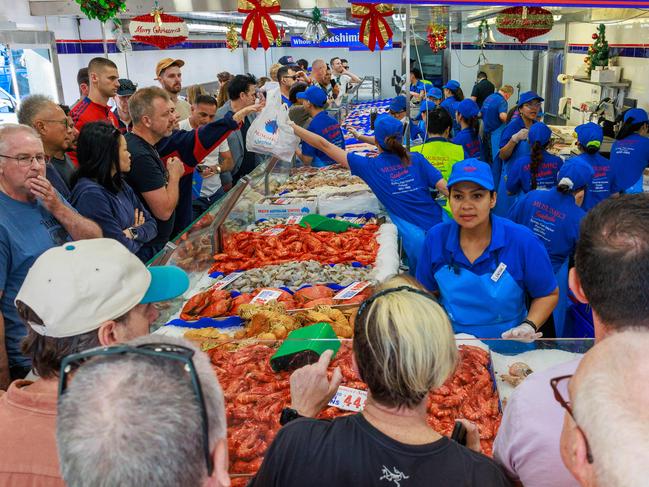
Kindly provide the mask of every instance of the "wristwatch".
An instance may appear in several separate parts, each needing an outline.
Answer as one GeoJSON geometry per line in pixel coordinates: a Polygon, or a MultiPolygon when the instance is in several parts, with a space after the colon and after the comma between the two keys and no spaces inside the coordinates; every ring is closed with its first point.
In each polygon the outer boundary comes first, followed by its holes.
{"type": "Polygon", "coordinates": [[[221,167],[218,163],[214,168],[215,172],[218,174],[220,174],[222,171],[221,167]]]}
{"type": "Polygon", "coordinates": [[[131,236],[131,239],[136,240],[138,236],[138,229],[135,227],[129,227],[128,230],[131,236]]]}
{"type": "Polygon", "coordinates": [[[288,407],[283,409],[281,413],[279,422],[282,426],[296,419],[303,417],[303,416],[299,414],[297,410],[288,407]]]}
{"type": "Polygon", "coordinates": [[[539,327],[532,321],[528,319],[524,319],[522,323],[530,324],[529,325],[533,328],[535,332],[538,332],[539,327]]]}

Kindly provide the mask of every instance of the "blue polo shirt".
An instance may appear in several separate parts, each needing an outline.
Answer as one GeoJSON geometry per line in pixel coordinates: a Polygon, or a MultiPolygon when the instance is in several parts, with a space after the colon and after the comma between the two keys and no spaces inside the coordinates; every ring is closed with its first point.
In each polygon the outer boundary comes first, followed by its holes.
{"type": "Polygon", "coordinates": [[[282,104],[283,103],[287,105],[287,107],[291,107],[293,103],[291,102],[289,98],[288,98],[283,95],[281,95],[282,104]]]}
{"type": "MultiPolygon", "coordinates": [[[[502,133],[500,141],[499,148],[500,149],[506,145],[514,134],[525,128],[525,123],[521,117],[517,117],[512,119],[505,127],[502,133]]],[[[529,154],[529,147],[525,150],[521,150],[521,141],[516,146],[510,157],[507,161],[513,161],[520,157],[524,156],[525,154],[529,154]]]]}
{"type": "Polygon", "coordinates": [[[421,93],[421,91],[425,91],[425,87],[424,83],[420,80],[415,84],[410,84],[410,88],[409,88],[411,92],[421,93]]]}
{"type": "MultiPolygon", "coordinates": [[[[521,192],[527,193],[531,191],[532,187],[530,167],[531,162],[529,153],[513,161],[509,166],[506,184],[507,191],[512,194],[517,194],[521,192]]],[[[559,157],[543,151],[542,160],[537,170],[537,189],[551,189],[557,185],[557,175],[559,170],[563,164],[563,160],[559,157]]]]}
{"type": "Polygon", "coordinates": [[[592,166],[595,173],[592,182],[588,185],[582,206],[585,211],[588,211],[615,192],[618,192],[614,188],[616,175],[611,162],[599,153],[591,155],[584,153],[567,160],[580,159],[586,162],[592,166]]]}
{"type": "Polygon", "coordinates": [[[481,110],[484,129],[485,134],[490,134],[499,128],[503,123],[500,119],[500,113],[508,113],[508,104],[504,97],[500,93],[496,92],[488,96],[483,103],[481,110]]]}
{"type": "MultiPolygon", "coordinates": [[[[345,150],[345,144],[341,128],[337,121],[324,110],[314,117],[307,128],[308,130],[321,136],[333,144],[345,150]]],[[[313,158],[312,167],[322,167],[334,164],[336,162],[321,151],[316,149],[305,142],[302,142],[302,150],[303,154],[313,158]]]]}
{"type": "Polygon", "coordinates": [[[615,182],[616,186],[613,192],[623,191],[627,190],[637,183],[642,177],[644,169],[649,165],[649,138],[634,133],[624,139],[615,141],[612,145],[610,159],[615,172],[615,182]]]}
{"type": "Polygon", "coordinates": [[[545,190],[535,190],[528,193],[510,210],[509,217],[513,221],[529,228],[537,237],[546,249],[551,261],[554,272],[557,273],[565,261],[574,253],[576,244],[579,237],[579,225],[586,212],[577,205],[573,194],[563,194],[555,188],[549,191],[545,190]]]}
{"type": "MultiPolygon", "coordinates": [[[[472,265],[463,253],[460,244],[460,227],[455,221],[447,222],[437,225],[429,230],[418,263],[416,277],[429,291],[437,291],[439,287],[434,276],[442,266],[457,266],[480,276],[493,273],[501,262],[507,266],[506,270],[522,289],[526,291],[532,298],[546,296],[553,292],[557,284],[549,257],[543,246],[528,228],[492,214],[491,216],[492,230],[491,243],[472,265]]],[[[479,295],[475,299],[482,299],[479,295]]]]}
{"type": "Polygon", "coordinates": [[[466,128],[459,131],[456,136],[452,139],[452,143],[463,146],[465,159],[470,158],[475,158],[483,160],[481,143],[478,135],[473,132],[470,128],[466,128]]]}
{"type": "Polygon", "coordinates": [[[411,164],[405,167],[397,155],[383,152],[376,157],[369,158],[353,153],[347,154],[347,160],[352,174],[362,178],[389,212],[423,229],[427,230],[442,221],[442,210],[433,198],[430,191],[442,177],[441,173],[433,166],[419,153],[410,153],[411,164]]]}

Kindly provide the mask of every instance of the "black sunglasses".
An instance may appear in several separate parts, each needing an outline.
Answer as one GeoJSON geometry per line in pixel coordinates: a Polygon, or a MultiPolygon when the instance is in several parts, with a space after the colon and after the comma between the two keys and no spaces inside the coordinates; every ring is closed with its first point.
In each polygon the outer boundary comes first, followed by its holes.
{"type": "Polygon", "coordinates": [[[163,358],[176,361],[182,364],[185,371],[189,373],[194,393],[200,408],[202,422],[203,446],[207,469],[208,477],[212,475],[214,467],[209,447],[209,439],[208,420],[203,391],[192,358],[195,350],[182,346],[163,343],[151,343],[136,346],[120,345],[108,347],[98,347],[78,353],[68,355],[63,360],[61,366],[58,393],[60,399],[65,394],[70,374],[90,359],[97,357],[106,357],[127,354],[134,354],[159,358],[163,358]]]}
{"type": "Polygon", "coordinates": [[[383,290],[375,294],[369,298],[362,302],[358,309],[356,317],[358,320],[361,316],[369,306],[379,298],[389,294],[404,291],[409,292],[423,296],[431,300],[436,303],[438,303],[437,299],[431,294],[427,292],[408,286],[398,286],[400,287],[391,288],[383,290]]]}

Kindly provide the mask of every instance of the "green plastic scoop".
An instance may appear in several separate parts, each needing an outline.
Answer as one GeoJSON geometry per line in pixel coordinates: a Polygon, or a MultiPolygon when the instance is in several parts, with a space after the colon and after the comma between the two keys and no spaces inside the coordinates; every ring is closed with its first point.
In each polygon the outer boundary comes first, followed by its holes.
{"type": "Polygon", "coordinates": [[[341,233],[346,231],[350,228],[361,228],[360,225],[349,222],[338,220],[315,214],[308,214],[302,218],[299,224],[300,226],[305,227],[310,226],[313,231],[328,231],[336,233],[341,233]]]}
{"type": "Polygon", "coordinates": [[[270,366],[277,372],[283,370],[293,370],[309,364],[317,362],[320,356],[325,350],[330,349],[334,351],[332,358],[335,356],[340,347],[340,341],[329,323],[321,322],[295,330],[289,333],[286,339],[274,355],[270,358],[270,366]]]}

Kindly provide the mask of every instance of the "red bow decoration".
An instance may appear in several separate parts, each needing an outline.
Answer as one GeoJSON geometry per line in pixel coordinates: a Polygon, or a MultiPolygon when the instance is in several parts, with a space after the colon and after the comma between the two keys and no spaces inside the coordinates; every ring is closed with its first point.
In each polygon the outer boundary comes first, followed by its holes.
{"type": "Polygon", "coordinates": [[[383,50],[387,42],[394,34],[385,18],[392,16],[394,12],[391,4],[382,3],[374,4],[356,4],[352,3],[352,17],[357,18],[361,18],[362,22],[359,31],[359,40],[372,51],[374,51],[378,42],[379,49],[383,50]]]}
{"type": "Polygon", "coordinates": [[[241,35],[249,44],[252,49],[256,49],[260,43],[265,51],[270,47],[271,43],[275,41],[279,34],[277,27],[270,14],[280,12],[280,4],[279,0],[238,0],[238,12],[244,13],[248,14],[242,26],[241,35]]]}

